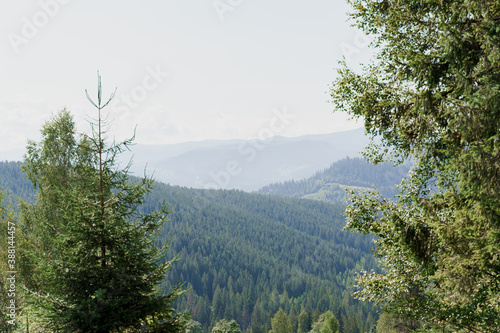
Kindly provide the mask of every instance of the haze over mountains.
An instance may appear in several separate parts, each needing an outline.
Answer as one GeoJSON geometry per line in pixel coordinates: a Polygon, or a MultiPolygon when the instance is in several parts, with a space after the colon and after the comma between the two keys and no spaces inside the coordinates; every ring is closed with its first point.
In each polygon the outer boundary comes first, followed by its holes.
{"type": "MultiPolygon", "coordinates": [[[[246,191],[255,191],[269,184],[291,180],[300,180],[311,176],[316,172],[327,168],[334,162],[343,158],[359,156],[359,152],[367,145],[368,139],[364,134],[364,130],[359,129],[328,134],[310,135],[290,138],[277,136],[264,140],[211,140],[163,145],[151,145],[137,144],[132,146],[130,152],[124,152],[120,157],[122,167],[132,159],[131,171],[137,176],[142,176],[145,171],[149,174],[153,173],[156,180],[173,185],[207,189],[238,189],[246,191]]],[[[23,160],[24,148],[0,153],[0,161],[18,161],[23,160]]]]}
{"type": "Polygon", "coordinates": [[[294,179],[302,179],[330,166],[333,162],[348,156],[352,157],[359,156],[359,152],[369,143],[363,129],[358,129],[349,131],[318,135],[311,135],[292,138],[281,137],[277,136],[266,140],[238,140],[218,141],[214,140],[168,145],[136,145],[132,147],[131,152],[124,154],[122,160],[124,164],[133,156],[133,164],[131,168],[135,175],[142,176],[147,165],[147,173],[154,173],[154,177],[159,181],[170,184],[196,188],[213,189],[238,189],[246,191],[255,191],[264,186],[273,183],[294,179]]]}

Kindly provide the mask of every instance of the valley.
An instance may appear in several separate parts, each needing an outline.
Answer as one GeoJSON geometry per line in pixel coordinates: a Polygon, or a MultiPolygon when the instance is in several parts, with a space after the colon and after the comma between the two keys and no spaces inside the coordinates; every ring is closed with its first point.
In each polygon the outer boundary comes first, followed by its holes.
{"type": "MultiPolygon", "coordinates": [[[[354,278],[360,270],[377,270],[377,264],[371,252],[371,237],[343,231],[345,188],[366,189],[372,184],[389,187],[390,182],[401,176],[401,170],[384,169],[372,172],[369,165],[359,158],[353,159],[348,158],[337,162],[307,179],[270,185],[255,193],[249,193],[238,190],[197,189],[170,185],[159,182],[140,208],[145,213],[158,209],[165,201],[170,207],[170,217],[158,238],[159,243],[170,242],[170,249],[165,259],[172,259],[177,253],[179,261],[175,262],[162,283],[161,289],[167,291],[180,281],[188,292],[177,304],[178,310],[189,310],[193,318],[207,331],[220,319],[235,319],[243,330],[254,332],[269,332],[273,315],[281,308],[292,318],[305,311],[313,321],[326,310],[334,311],[344,332],[367,331],[376,324],[377,313],[371,304],[354,300],[351,295],[354,290],[354,278]]],[[[14,196],[31,202],[34,193],[30,183],[21,175],[19,162],[2,162],[0,166],[0,184],[14,196]]]]}

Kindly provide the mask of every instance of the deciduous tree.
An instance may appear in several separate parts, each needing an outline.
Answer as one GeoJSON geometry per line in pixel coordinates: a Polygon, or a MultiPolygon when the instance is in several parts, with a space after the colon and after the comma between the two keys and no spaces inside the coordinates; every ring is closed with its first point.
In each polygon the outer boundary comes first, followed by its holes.
{"type": "Polygon", "coordinates": [[[212,332],[213,333],[241,333],[241,330],[239,324],[234,320],[228,321],[224,319],[222,319],[213,327],[212,332]]]}
{"type": "Polygon", "coordinates": [[[310,333],[338,333],[339,329],[339,322],[331,311],[324,312],[326,313],[321,314],[317,321],[313,323],[311,331],[308,332],[310,333]]]}

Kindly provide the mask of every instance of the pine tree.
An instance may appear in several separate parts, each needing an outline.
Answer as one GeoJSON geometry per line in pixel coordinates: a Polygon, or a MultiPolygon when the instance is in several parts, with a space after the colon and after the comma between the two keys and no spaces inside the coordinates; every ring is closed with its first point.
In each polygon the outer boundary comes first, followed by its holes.
{"type": "Polygon", "coordinates": [[[26,262],[33,275],[32,281],[27,284],[31,297],[31,302],[46,327],[57,330],[76,332],[109,332],[142,330],[140,332],[179,332],[184,329],[185,315],[177,313],[172,307],[173,303],[182,293],[179,286],[166,295],[159,295],[157,287],[174,260],[163,260],[168,244],[157,244],[155,237],[165,221],[168,213],[165,205],[158,211],[148,214],[141,214],[138,208],[152,188],[154,182],[149,176],[132,183],[127,169],[118,169],[116,158],[132,141],[127,140],[119,144],[108,144],[103,117],[101,110],[107,105],[114,95],[106,102],[102,102],[101,80],[99,75],[97,104],[88,97],[98,111],[96,122],[92,124],[92,134],[77,136],[73,120],[68,111],[64,110],[43,126],[41,143],[30,142],[24,165],[24,172],[38,190],[36,203],[23,205],[23,229],[31,238],[32,247],[27,249],[26,262]]]}

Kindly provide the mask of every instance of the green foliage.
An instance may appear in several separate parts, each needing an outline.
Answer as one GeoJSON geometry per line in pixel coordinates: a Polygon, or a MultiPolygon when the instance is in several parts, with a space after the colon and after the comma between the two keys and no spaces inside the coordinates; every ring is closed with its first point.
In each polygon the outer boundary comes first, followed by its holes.
{"type": "MultiPolygon", "coordinates": [[[[268,332],[271,328],[271,317],[281,308],[287,313],[304,311],[311,314],[318,308],[318,315],[329,309],[338,309],[337,317],[357,315],[367,331],[374,323],[377,316],[373,307],[369,304],[353,300],[349,295],[353,285],[355,272],[361,269],[371,270],[377,267],[370,250],[370,238],[344,231],[343,206],[314,201],[266,196],[234,191],[188,189],[157,183],[139,209],[145,214],[161,208],[163,202],[169,202],[171,206],[170,222],[165,224],[158,236],[158,241],[163,244],[171,239],[171,252],[180,253],[181,261],[171,268],[161,285],[161,292],[167,294],[179,281],[186,281],[191,289],[186,297],[181,298],[175,307],[180,310],[190,309],[193,319],[201,323],[205,332],[210,331],[210,323],[214,323],[223,318],[234,318],[244,330],[249,328],[254,332],[268,332]]],[[[305,332],[309,332],[311,323],[308,318],[305,332]]],[[[0,163],[0,179],[2,176],[4,163],[0,163]]]]}
{"type": "Polygon", "coordinates": [[[368,193],[362,198],[355,198],[347,210],[348,217],[347,228],[364,233],[372,233],[378,237],[376,255],[380,258],[384,273],[364,273],[359,280],[358,298],[382,303],[385,311],[413,317],[429,329],[448,326],[455,330],[499,332],[500,322],[500,203],[499,179],[500,169],[500,48],[500,2],[493,0],[432,1],[386,1],[352,0],[353,18],[357,26],[375,37],[374,45],[379,48],[376,60],[359,74],[345,67],[341,69],[332,89],[332,96],[337,108],[355,117],[363,117],[368,135],[381,137],[381,149],[367,150],[367,156],[374,162],[382,161],[389,150],[396,161],[409,158],[415,161],[415,166],[401,187],[401,196],[398,203],[388,201],[376,193],[368,193]]]}
{"type": "Polygon", "coordinates": [[[201,323],[191,320],[186,325],[186,329],[185,333],[201,333],[203,332],[201,323]]]}
{"type": "Polygon", "coordinates": [[[328,311],[324,313],[320,315],[320,316],[316,322],[312,324],[312,329],[308,332],[311,333],[338,333],[339,329],[339,323],[337,319],[331,311],[328,311]]]}
{"type": "Polygon", "coordinates": [[[229,321],[229,322],[224,319],[222,319],[215,325],[211,332],[214,333],[241,333],[241,330],[237,322],[234,320],[229,321]]]}
{"type": "Polygon", "coordinates": [[[399,331],[397,327],[398,322],[394,319],[394,316],[386,312],[381,314],[378,321],[377,320],[376,332],[385,333],[399,333],[399,331]]]}
{"type": "Polygon", "coordinates": [[[182,257],[182,264],[173,267],[166,286],[180,278],[189,281],[191,289],[187,298],[182,300],[179,309],[190,308],[194,319],[205,325],[223,318],[235,318],[243,329],[259,327],[267,333],[270,329],[271,316],[281,307],[287,314],[293,309],[297,314],[304,310],[312,314],[317,307],[321,313],[330,308],[340,309],[347,315],[355,314],[361,316],[364,323],[369,313],[376,316],[373,306],[352,300],[348,295],[354,281],[354,272],[362,267],[373,270],[377,265],[371,258],[370,239],[341,230],[345,223],[343,216],[344,207],[317,201],[275,197],[244,193],[240,191],[223,191],[187,189],[159,184],[147,204],[158,204],[154,197],[164,199],[172,204],[172,220],[165,228],[164,233],[177,235],[172,241],[172,248],[182,257]]]}
{"type": "MultiPolygon", "coordinates": [[[[20,198],[25,201],[32,202],[34,201],[33,190],[33,185],[23,174],[19,172],[21,164],[21,162],[10,162],[6,161],[1,163],[2,175],[0,179],[0,187],[3,187],[4,189],[8,189],[8,195],[13,202],[14,203],[17,203],[17,198],[20,198]],[[15,194],[15,197],[12,195],[15,194]]],[[[18,211],[18,205],[16,204],[13,207],[15,211],[18,211]]]]}
{"type": "Polygon", "coordinates": [[[410,167],[409,163],[397,166],[388,163],[373,165],[361,158],[351,158],[347,157],[334,163],[328,168],[315,174],[309,178],[298,181],[294,180],[268,185],[259,190],[259,193],[270,194],[291,197],[312,199],[338,203],[344,203],[348,197],[346,189],[356,190],[356,192],[365,191],[369,191],[375,189],[389,197],[393,197],[397,192],[396,186],[407,174],[410,167]]]}
{"type": "Polygon", "coordinates": [[[291,323],[289,318],[284,311],[280,308],[279,310],[272,319],[271,322],[272,330],[268,333],[287,333],[292,332],[292,328],[291,323]]]}
{"type": "Polygon", "coordinates": [[[43,320],[43,325],[51,329],[78,332],[107,332],[124,331],[179,332],[184,330],[184,316],[177,314],[172,307],[174,302],[182,293],[178,285],[171,292],[158,295],[157,286],[163,279],[172,262],[164,259],[168,243],[158,247],[155,236],[163,225],[168,212],[164,205],[154,212],[143,214],[136,210],[153,187],[153,180],[147,177],[131,183],[127,169],[117,169],[115,160],[118,154],[130,144],[128,140],[120,144],[107,145],[101,113],[102,106],[99,76],[98,102],[93,104],[98,108],[99,114],[91,136],[83,135],[77,136],[71,115],[65,109],[43,127],[41,143],[30,142],[23,169],[27,176],[38,190],[35,203],[22,205],[22,229],[30,238],[30,246],[25,249],[25,275],[31,274],[31,280],[26,283],[30,293],[30,302],[37,316],[43,320]]]}
{"type": "Polygon", "coordinates": [[[298,324],[297,333],[305,333],[309,332],[310,328],[311,328],[311,324],[309,315],[306,311],[302,310],[302,311],[299,315],[298,320],[298,324]]]}
{"type": "Polygon", "coordinates": [[[297,332],[298,326],[298,317],[296,314],[295,310],[292,307],[291,310],[289,312],[288,317],[290,321],[291,329],[292,332],[297,332]]]}
{"type": "Polygon", "coordinates": [[[414,320],[397,315],[388,313],[382,313],[378,320],[376,328],[376,332],[381,333],[409,333],[413,332],[420,327],[421,327],[421,323],[414,321],[414,320]]]}

